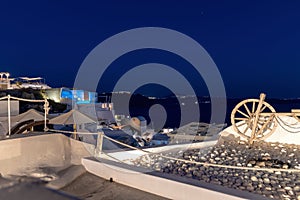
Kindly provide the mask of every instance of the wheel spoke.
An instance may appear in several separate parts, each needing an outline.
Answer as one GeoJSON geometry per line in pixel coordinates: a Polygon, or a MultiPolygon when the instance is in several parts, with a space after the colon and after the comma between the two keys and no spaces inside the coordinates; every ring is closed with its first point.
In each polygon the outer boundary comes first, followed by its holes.
{"type": "Polygon", "coordinates": [[[247,127],[243,132],[243,134],[245,134],[249,128],[249,125],[247,125],[247,127]]]}
{"type": "Polygon", "coordinates": [[[262,113],[267,107],[267,105],[264,105],[264,106],[261,110],[260,112],[262,113]]]}
{"type": "Polygon", "coordinates": [[[250,116],[249,116],[243,112],[239,110],[236,111],[238,112],[244,116],[248,118],[250,118],[250,116]]]}
{"type": "Polygon", "coordinates": [[[244,106],[249,116],[251,116],[251,113],[247,105],[246,104],[245,102],[244,106]]]}
{"type": "Polygon", "coordinates": [[[250,119],[248,118],[234,118],[235,120],[244,121],[248,121],[250,119]]]}
{"type": "Polygon", "coordinates": [[[239,127],[246,124],[246,122],[244,122],[238,125],[235,126],[238,127],[239,127]]]}
{"type": "Polygon", "coordinates": [[[255,111],[255,101],[253,101],[252,109],[252,113],[256,112],[255,111]]]}

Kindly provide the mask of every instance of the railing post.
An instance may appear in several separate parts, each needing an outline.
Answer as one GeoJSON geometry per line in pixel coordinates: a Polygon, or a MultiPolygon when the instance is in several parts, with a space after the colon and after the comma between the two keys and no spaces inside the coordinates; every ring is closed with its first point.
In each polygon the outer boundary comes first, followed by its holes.
{"type": "Polygon", "coordinates": [[[49,101],[48,103],[47,99],[43,100],[45,101],[44,104],[44,112],[45,110],[44,115],[44,132],[48,131],[47,122],[47,116],[49,112],[50,108],[49,105],[49,101]]]}
{"type": "Polygon", "coordinates": [[[8,106],[7,104],[8,108],[8,134],[10,138],[11,132],[11,113],[10,100],[11,96],[9,94],[8,96],[8,106]]]}
{"type": "Polygon", "coordinates": [[[103,134],[105,134],[101,131],[99,132],[98,133],[97,142],[95,152],[96,156],[100,156],[102,152],[103,142],[103,134]]]}

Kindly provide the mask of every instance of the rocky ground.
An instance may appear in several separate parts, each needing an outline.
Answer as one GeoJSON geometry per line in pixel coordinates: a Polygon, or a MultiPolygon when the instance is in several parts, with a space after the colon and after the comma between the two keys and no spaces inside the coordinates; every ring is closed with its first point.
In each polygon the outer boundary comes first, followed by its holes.
{"type": "MultiPolygon", "coordinates": [[[[271,198],[278,199],[300,199],[300,172],[276,171],[263,171],[239,169],[233,169],[220,167],[204,166],[200,164],[191,164],[183,162],[164,158],[159,155],[156,154],[145,156],[133,161],[136,165],[146,167],[158,171],[201,180],[207,182],[258,194],[271,198]]],[[[289,145],[277,143],[256,142],[251,146],[244,142],[229,136],[220,138],[218,143],[213,147],[202,149],[194,149],[178,152],[166,152],[160,155],[165,155],[191,161],[201,162],[233,166],[248,167],[252,169],[263,168],[290,169],[300,169],[300,145],[289,145]]]]}

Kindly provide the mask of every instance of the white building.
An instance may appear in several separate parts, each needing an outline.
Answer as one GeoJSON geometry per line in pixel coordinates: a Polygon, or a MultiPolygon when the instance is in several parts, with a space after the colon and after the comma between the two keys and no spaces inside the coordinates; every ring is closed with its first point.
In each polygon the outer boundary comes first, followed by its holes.
{"type": "Polygon", "coordinates": [[[44,78],[40,77],[36,77],[32,78],[27,77],[9,78],[10,77],[10,73],[6,72],[0,72],[0,90],[17,89],[27,88],[38,89],[50,89],[51,87],[46,84],[44,78]]]}
{"type": "Polygon", "coordinates": [[[7,72],[0,72],[0,90],[4,90],[11,89],[11,81],[15,79],[11,79],[9,78],[10,74],[7,72]]]}

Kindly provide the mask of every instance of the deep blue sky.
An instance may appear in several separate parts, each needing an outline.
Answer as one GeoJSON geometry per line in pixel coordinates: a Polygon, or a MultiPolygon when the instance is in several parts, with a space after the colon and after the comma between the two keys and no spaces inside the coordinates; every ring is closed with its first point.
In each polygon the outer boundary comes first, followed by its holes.
{"type": "MultiPolygon", "coordinates": [[[[50,1],[9,1],[0,3],[0,71],[10,71],[13,77],[22,76],[43,76],[51,86],[72,86],[77,71],[83,60],[94,47],[107,38],[122,31],[133,28],[149,26],[155,26],[173,29],[188,35],[200,43],[209,53],[219,68],[225,84],[227,95],[231,97],[257,96],[262,90],[272,97],[300,97],[300,1],[245,1],[177,1],[171,0],[153,1],[63,1],[54,0],[50,1]]],[[[129,59],[122,65],[131,65],[129,59]]]]}

